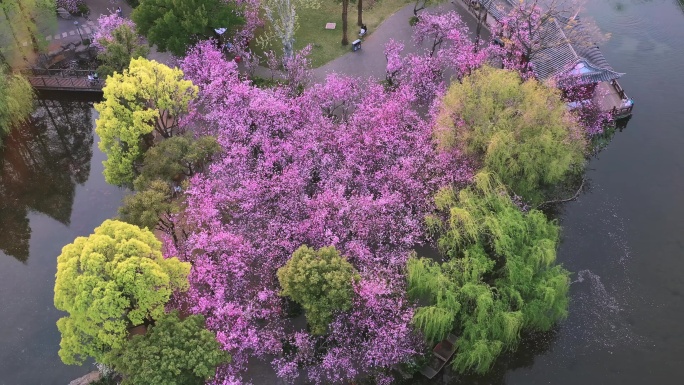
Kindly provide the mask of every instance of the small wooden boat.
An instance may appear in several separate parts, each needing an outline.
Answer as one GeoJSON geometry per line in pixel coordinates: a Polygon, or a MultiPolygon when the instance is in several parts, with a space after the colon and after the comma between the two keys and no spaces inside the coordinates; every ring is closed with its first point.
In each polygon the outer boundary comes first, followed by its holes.
{"type": "Polygon", "coordinates": [[[429,379],[435,377],[453,355],[456,349],[455,344],[458,338],[452,334],[449,334],[446,339],[438,343],[433,350],[433,356],[429,364],[421,369],[420,372],[429,379]]]}

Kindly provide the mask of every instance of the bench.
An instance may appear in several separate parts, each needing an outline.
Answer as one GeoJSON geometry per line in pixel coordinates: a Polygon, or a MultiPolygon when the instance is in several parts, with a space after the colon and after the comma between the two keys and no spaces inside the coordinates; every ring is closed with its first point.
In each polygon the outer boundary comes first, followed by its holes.
{"type": "Polygon", "coordinates": [[[56,9],[58,15],[63,18],[66,19],[72,19],[72,17],[70,13],[65,9],[61,7],[56,9]]]}

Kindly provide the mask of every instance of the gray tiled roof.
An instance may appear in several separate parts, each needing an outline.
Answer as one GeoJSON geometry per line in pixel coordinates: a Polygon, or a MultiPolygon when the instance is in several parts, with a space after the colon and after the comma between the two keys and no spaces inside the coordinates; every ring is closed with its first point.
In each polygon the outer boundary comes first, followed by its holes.
{"type": "MultiPolygon", "coordinates": [[[[573,34],[589,40],[589,35],[581,30],[581,25],[576,18],[573,24],[568,18],[559,17],[557,18],[550,18],[543,23],[540,29],[540,43],[544,48],[536,52],[531,59],[532,66],[536,76],[541,80],[564,74],[572,70],[582,62],[583,69],[579,75],[584,83],[592,83],[600,81],[607,81],[621,77],[622,73],[615,72],[596,45],[586,44],[587,40],[577,44],[573,44],[565,33],[564,28],[573,29],[573,34]]],[[[513,9],[514,3],[510,0],[478,0],[497,21],[503,18],[513,9]]]]}
{"type": "Polygon", "coordinates": [[[575,64],[578,58],[576,51],[575,51],[555,19],[549,19],[543,23],[540,29],[541,41],[540,46],[543,48],[535,52],[530,59],[533,66],[533,70],[539,79],[544,80],[561,73],[575,64]]]}
{"type": "Polygon", "coordinates": [[[480,4],[482,4],[489,14],[491,14],[497,21],[504,17],[509,13],[513,6],[507,1],[497,0],[479,0],[480,4]]]}

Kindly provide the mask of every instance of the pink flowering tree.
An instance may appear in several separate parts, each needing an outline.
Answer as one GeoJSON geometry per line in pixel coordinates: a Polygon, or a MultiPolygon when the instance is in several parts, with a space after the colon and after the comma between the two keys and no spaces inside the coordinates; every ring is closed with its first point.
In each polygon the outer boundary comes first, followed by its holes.
{"type": "Polygon", "coordinates": [[[132,29],[131,30],[135,32],[135,24],[129,19],[122,18],[115,14],[106,15],[102,14],[98,19],[98,27],[93,36],[93,44],[100,49],[102,49],[104,41],[112,41],[112,32],[124,24],[132,29]]]}
{"type": "Polygon", "coordinates": [[[227,0],[225,1],[236,5],[238,12],[245,22],[233,36],[234,45],[244,48],[246,48],[254,37],[257,28],[263,27],[264,23],[259,16],[260,6],[260,0],[227,0]]]}
{"type": "Polygon", "coordinates": [[[429,56],[434,56],[435,52],[445,41],[450,34],[454,31],[458,32],[467,30],[465,26],[462,22],[459,15],[455,12],[451,12],[435,14],[423,14],[414,26],[413,35],[415,42],[421,46],[424,42],[428,43],[429,56]]]}
{"type": "Polygon", "coordinates": [[[391,87],[397,83],[397,78],[403,68],[404,63],[402,59],[401,54],[404,49],[404,44],[400,42],[395,41],[394,39],[390,39],[386,45],[384,53],[387,61],[386,72],[386,81],[391,87]]]}
{"type": "Polygon", "coordinates": [[[555,47],[570,44],[576,47],[581,46],[594,46],[608,39],[590,18],[583,17],[581,25],[578,16],[582,9],[584,3],[580,0],[526,0],[513,3],[513,7],[508,14],[496,23],[492,31],[492,37],[498,37],[504,44],[503,48],[493,43],[491,49],[495,50],[502,61],[504,68],[518,71],[525,80],[532,75],[532,64],[533,60],[546,59],[544,55],[553,55],[549,50],[555,47]]]}
{"type": "Polygon", "coordinates": [[[324,83],[311,85],[311,89],[307,94],[307,102],[311,104],[312,108],[320,108],[321,112],[327,117],[336,121],[340,121],[347,122],[359,101],[361,97],[360,80],[355,78],[339,75],[335,73],[331,73],[326,78],[324,83]]]}
{"type": "Polygon", "coordinates": [[[467,28],[457,13],[452,11],[442,14],[422,14],[414,27],[413,36],[416,44],[425,48],[422,52],[408,54],[402,59],[401,54],[403,45],[392,40],[386,45],[385,54],[387,60],[386,79],[391,87],[402,83],[412,89],[420,102],[424,104],[430,104],[444,89],[449,77],[461,78],[480,66],[487,60],[490,54],[489,48],[476,51],[474,43],[469,37],[467,28]]]}
{"type": "Polygon", "coordinates": [[[540,7],[535,4],[530,5],[524,2],[518,2],[507,15],[496,23],[492,29],[492,36],[497,38],[505,44],[501,47],[493,42],[490,47],[502,62],[504,68],[517,71],[524,80],[533,76],[531,59],[545,48],[539,37],[542,29],[543,17],[543,12],[540,7]]]}
{"type": "Polygon", "coordinates": [[[588,83],[582,80],[578,68],[573,67],[565,71],[562,76],[558,76],[551,81],[561,90],[562,96],[567,103],[573,114],[585,131],[585,135],[590,139],[595,136],[602,134],[607,126],[613,123],[613,115],[608,111],[602,111],[601,102],[602,98],[608,97],[596,83],[588,83]]]}
{"type": "Polygon", "coordinates": [[[85,0],[57,0],[55,1],[57,8],[62,8],[66,9],[70,13],[74,14],[78,12],[78,6],[82,4],[85,4],[85,0]]]}
{"type": "Polygon", "coordinates": [[[260,89],[239,78],[234,63],[228,62],[212,44],[199,44],[180,62],[185,75],[200,88],[194,113],[182,123],[218,138],[223,156],[206,174],[193,177],[186,192],[188,206],[184,216],[190,233],[186,242],[175,249],[181,258],[192,263],[189,295],[177,301],[191,312],[203,314],[225,350],[230,352],[234,361],[219,369],[216,384],[238,381],[250,357],[280,357],[272,362],[279,376],[288,380],[303,375],[315,384],[351,380],[361,375],[375,375],[386,383],[391,365],[407,361],[422,348],[410,324],[414,309],[406,299],[403,270],[412,248],[426,240],[423,218],[434,209],[431,197],[445,183],[467,184],[473,173],[457,151],[446,160],[435,150],[431,124],[410,106],[416,105],[417,95],[409,85],[399,85],[390,91],[375,83],[359,85],[357,80],[333,74],[326,81],[295,94],[284,88],[260,89]],[[360,273],[362,279],[355,288],[352,308],[335,314],[326,334],[316,337],[292,321],[274,273],[285,264],[295,250],[304,244],[314,248],[334,245],[360,273]]]}
{"type": "Polygon", "coordinates": [[[356,284],[353,310],[339,315],[329,326],[330,333],[323,337],[315,337],[307,333],[294,333],[287,342],[292,348],[289,353],[273,361],[278,374],[289,381],[293,381],[303,373],[309,381],[318,384],[351,382],[361,373],[371,373],[380,378],[384,378],[392,365],[409,361],[426,350],[421,337],[413,331],[410,322],[413,316],[413,307],[406,304],[404,299],[396,295],[397,290],[380,281],[369,279],[356,284]]]}
{"type": "Polygon", "coordinates": [[[292,95],[300,93],[309,83],[312,77],[309,55],[313,46],[308,45],[299,51],[295,51],[291,56],[287,56],[283,58],[283,65],[285,69],[285,77],[287,81],[287,86],[290,93],[292,95]]]}
{"type": "Polygon", "coordinates": [[[271,74],[271,80],[275,80],[276,76],[279,72],[281,63],[277,55],[272,49],[263,53],[267,67],[271,74]]]}
{"type": "Polygon", "coordinates": [[[428,43],[429,56],[438,58],[444,68],[455,72],[456,77],[460,78],[481,65],[487,59],[489,54],[488,49],[477,51],[473,42],[469,35],[468,27],[463,22],[459,14],[453,11],[440,14],[423,14],[414,27],[413,36],[416,44],[421,45],[428,43]]]}

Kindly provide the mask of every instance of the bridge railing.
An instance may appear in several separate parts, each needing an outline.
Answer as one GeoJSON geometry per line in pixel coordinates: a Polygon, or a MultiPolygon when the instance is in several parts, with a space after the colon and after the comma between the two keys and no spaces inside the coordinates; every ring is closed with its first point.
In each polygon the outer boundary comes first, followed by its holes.
{"type": "Polygon", "coordinates": [[[19,71],[24,75],[30,77],[56,77],[85,78],[89,75],[91,75],[95,72],[91,70],[69,69],[52,69],[31,68],[19,71]]]}
{"type": "Polygon", "coordinates": [[[31,85],[38,89],[66,90],[81,91],[96,90],[101,91],[104,84],[103,80],[88,80],[80,78],[70,77],[42,76],[33,76],[29,78],[31,85]]]}

